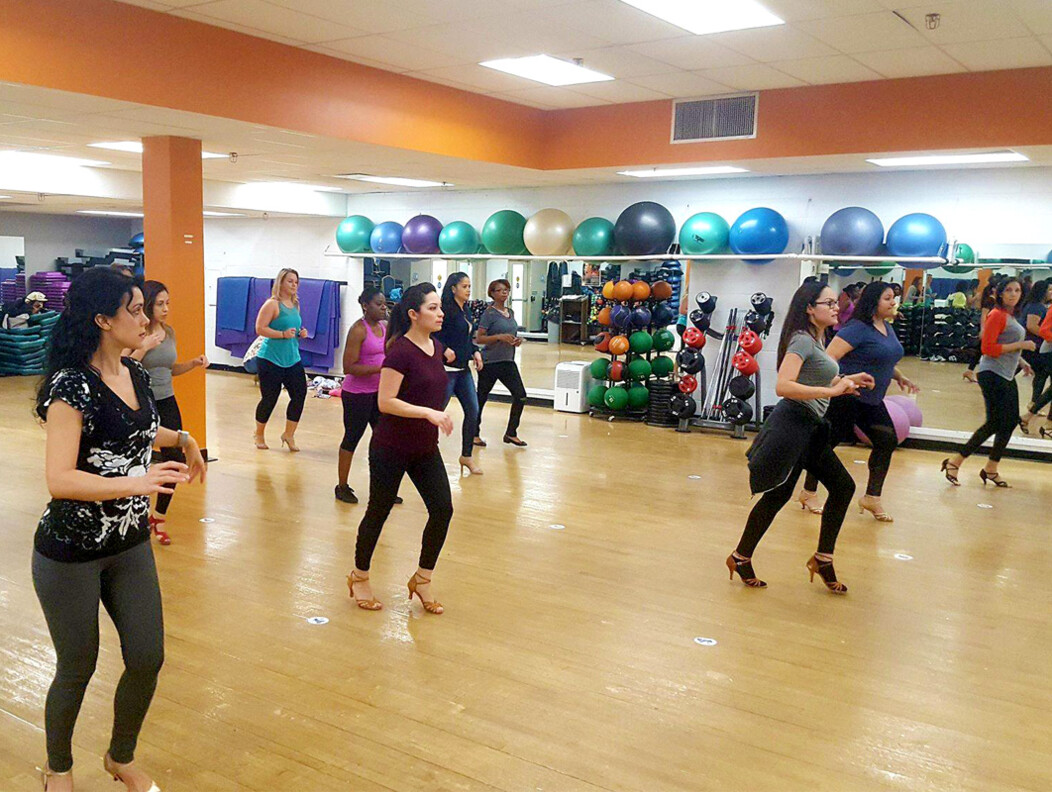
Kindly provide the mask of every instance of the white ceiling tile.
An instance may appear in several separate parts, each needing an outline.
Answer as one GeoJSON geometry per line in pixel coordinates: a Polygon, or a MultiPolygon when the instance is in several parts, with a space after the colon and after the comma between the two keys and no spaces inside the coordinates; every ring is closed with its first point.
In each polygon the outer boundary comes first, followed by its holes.
{"type": "Polygon", "coordinates": [[[880,75],[867,67],[847,56],[840,55],[810,58],[788,61],[781,61],[771,64],[776,68],[811,84],[829,84],[882,79],[880,75]]]}
{"type": "Polygon", "coordinates": [[[339,24],[330,20],[318,18],[259,0],[217,0],[192,7],[194,15],[236,24],[307,43],[313,43],[364,35],[367,31],[339,24]]]}
{"type": "Polygon", "coordinates": [[[120,2],[141,7],[151,10],[164,12],[169,11],[173,8],[174,3],[168,3],[158,2],[155,0],[120,0],[120,2]]]}
{"type": "Polygon", "coordinates": [[[586,0],[560,6],[552,11],[558,14],[561,23],[567,27],[594,35],[614,44],[636,43],[683,36],[685,30],[616,0],[586,0]]]}
{"type": "Polygon", "coordinates": [[[716,34],[710,37],[720,43],[761,62],[769,62],[779,60],[790,60],[836,54],[836,50],[808,35],[789,26],[780,26],[759,29],[738,31],[716,34]]]}
{"type": "Polygon", "coordinates": [[[905,48],[925,45],[926,41],[917,30],[889,11],[882,11],[878,13],[805,21],[796,24],[796,28],[845,53],[851,53],[905,48]]]}
{"type": "Polygon", "coordinates": [[[653,59],[665,62],[687,71],[747,64],[753,62],[752,58],[714,41],[710,37],[689,35],[660,41],[631,45],[631,50],[653,59]]]}
{"type": "Polygon", "coordinates": [[[1031,32],[1041,35],[1052,35],[1052,3],[1047,0],[1009,0],[1011,7],[1017,16],[1027,27],[1031,32]]]}
{"type": "Polygon", "coordinates": [[[795,87],[806,85],[803,81],[763,64],[752,64],[747,65],[704,70],[699,74],[707,78],[726,85],[731,88],[742,91],[754,91],[795,87]]]}
{"type": "Polygon", "coordinates": [[[1005,0],[943,0],[921,6],[907,7],[899,10],[928,40],[938,45],[1021,37],[1031,33],[1024,24],[1012,13],[1005,0]],[[928,13],[940,13],[939,26],[933,30],[926,30],[925,17],[928,13]]]}
{"type": "Polygon", "coordinates": [[[645,56],[625,46],[613,46],[604,48],[574,52],[554,53],[559,57],[567,58],[580,57],[586,66],[620,79],[678,71],[677,67],[668,63],[645,56]]]}
{"type": "Polygon", "coordinates": [[[691,72],[678,72],[674,73],[633,78],[631,82],[676,98],[697,97],[720,95],[732,92],[730,88],[725,85],[691,72]]]}
{"type": "Polygon", "coordinates": [[[336,41],[327,41],[324,48],[358,57],[365,58],[378,63],[395,65],[401,70],[420,70],[452,65],[456,63],[457,59],[442,53],[402,42],[388,36],[372,35],[336,41]]]}
{"type": "Polygon", "coordinates": [[[248,27],[240,24],[202,15],[192,10],[172,10],[172,15],[209,25],[222,28],[254,37],[265,39],[292,46],[298,46],[304,43],[303,41],[289,38],[260,29],[248,27]]]}
{"type": "Polygon", "coordinates": [[[942,48],[947,54],[959,61],[971,71],[984,71],[1052,65],[1052,53],[1047,49],[1034,37],[947,45],[942,48]]]}
{"type": "Polygon", "coordinates": [[[449,56],[454,63],[478,63],[485,60],[536,54],[531,48],[511,41],[512,35],[506,31],[500,36],[473,25],[455,24],[441,24],[390,32],[387,38],[415,47],[424,47],[449,56]]]}
{"type": "Polygon", "coordinates": [[[790,23],[803,20],[862,14],[884,10],[882,4],[877,0],[764,0],[764,6],[784,20],[790,23]]]}
{"type": "Polygon", "coordinates": [[[563,26],[558,19],[558,7],[482,18],[471,23],[471,28],[478,31],[486,38],[503,45],[536,54],[578,49],[582,50],[598,48],[610,43],[602,38],[563,26]]]}
{"type": "Polygon", "coordinates": [[[585,95],[605,100],[612,103],[626,103],[669,99],[666,94],[623,80],[609,81],[575,86],[574,90],[585,95]]]}
{"type": "Polygon", "coordinates": [[[442,22],[439,16],[433,16],[398,0],[384,0],[380,2],[365,2],[351,0],[265,0],[267,3],[335,22],[370,33],[383,33],[442,22]]]}
{"type": "Polygon", "coordinates": [[[549,86],[538,87],[499,93],[495,97],[518,103],[523,103],[546,108],[569,108],[608,104],[604,100],[576,93],[565,88],[549,86]]]}
{"type": "Polygon", "coordinates": [[[1044,35],[1039,37],[1040,40],[1049,51],[1052,51],[1052,35],[1044,35]]]}
{"type": "Polygon", "coordinates": [[[537,86],[537,82],[473,64],[461,64],[461,65],[410,72],[406,76],[441,82],[456,83],[471,91],[490,93],[523,89],[537,86]]]}
{"type": "Polygon", "coordinates": [[[203,0],[119,0],[117,1],[138,5],[154,4],[167,6],[170,9],[202,4],[203,0]]]}
{"type": "Polygon", "coordinates": [[[954,73],[966,71],[963,66],[937,47],[929,45],[924,47],[875,52],[858,53],[854,55],[855,59],[889,79],[929,75],[954,73]]]}
{"type": "Polygon", "coordinates": [[[324,45],[309,45],[302,48],[310,51],[347,61],[356,63],[378,69],[390,71],[396,73],[402,73],[409,70],[402,67],[398,67],[391,64],[376,61],[363,57],[329,48],[324,45]]]}

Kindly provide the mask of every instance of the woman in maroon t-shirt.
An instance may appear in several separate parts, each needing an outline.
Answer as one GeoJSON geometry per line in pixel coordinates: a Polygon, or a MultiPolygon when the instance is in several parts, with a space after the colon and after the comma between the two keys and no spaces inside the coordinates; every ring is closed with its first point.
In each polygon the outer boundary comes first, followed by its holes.
{"type": "Polygon", "coordinates": [[[451,417],[443,411],[448,380],[443,363],[443,346],[431,336],[442,328],[443,316],[439,296],[433,284],[424,282],[409,288],[392,314],[387,331],[386,354],[381,371],[378,398],[380,420],[373,433],[369,449],[370,485],[368,507],[358,529],[354,571],[346,578],[351,596],[362,610],[381,610],[382,604],[374,598],[369,583],[370,561],[384,524],[392,508],[403,476],[408,474],[428,509],[428,519],[424,530],[418,570],[408,582],[409,596],[418,595],[426,611],[439,615],[444,609],[430,594],[430,580],[447,533],[453,510],[448,478],[438,446],[438,431],[451,435],[453,425],[451,417]]]}

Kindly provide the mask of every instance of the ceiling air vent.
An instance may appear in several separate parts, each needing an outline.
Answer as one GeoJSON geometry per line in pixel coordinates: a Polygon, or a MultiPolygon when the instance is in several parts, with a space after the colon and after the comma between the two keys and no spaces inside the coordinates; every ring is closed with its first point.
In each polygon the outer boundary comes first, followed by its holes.
{"type": "Polygon", "coordinates": [[[696,100],[679,100],[674,102],[671,143],[748,138],[755,138],[758,94],[751,93],[696,100]]]}

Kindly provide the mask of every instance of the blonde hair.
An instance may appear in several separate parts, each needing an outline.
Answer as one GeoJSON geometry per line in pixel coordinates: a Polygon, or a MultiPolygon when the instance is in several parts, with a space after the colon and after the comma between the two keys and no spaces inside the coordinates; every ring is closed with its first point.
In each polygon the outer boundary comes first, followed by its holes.
{"type": "MultiPolygon", "coordinates": [[[[295,270],[291,268],[282,268],[274,280],[272,288],[272,298],[281,301],[280,293],[282,285],[289,274],[294,274],[299,280],[299,273],[295,270]]],[[[293,297],[293,305],[299,306],[298,294],[293,297]]]]}

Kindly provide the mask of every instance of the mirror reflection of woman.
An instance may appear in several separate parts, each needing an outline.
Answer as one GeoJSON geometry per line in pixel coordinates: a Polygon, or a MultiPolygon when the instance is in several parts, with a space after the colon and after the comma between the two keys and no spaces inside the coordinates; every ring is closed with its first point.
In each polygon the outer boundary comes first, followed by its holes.
{"type": "Polygon", "coordinates": [[[825,351],[823,339],[838,317],[837,297],[832,289],[817,281],[800,285],[787,310],[778,347],[778,373],[776,393],[781,397],[748,452],[751,491],[762,496],[750,513],[738,546],[725,561],[732,579],[736,572],[747,587],[764,588],[767,584],[756,576],[750,558],[780,509],[790,500],[802,470],[813,473],[830,493],[823,512],[817,552],[806,562],[812,580],[817,573],[831,593],[844,594],[848,588],[837,580],[832,561],[836,540],[855,490],[854,481],[829,444],[829,424],[824,418],[831,398],[856,394],[860,387],[873,387],[874,378],[865,373],[841,375],[837,364],[825,351]]]}
{"type": "Polygon", "coordinates": [[[472,361],[480,373],[484,367],[483,358],[473,340],[472,324],[467,311],[467,304],[471,296],[471,280],[465,272],[453,272],[447,278],[442,292],[441,305],[445,317],[440,331],[436,333],[436,338],[445,348],[445,365],[448,379],[447,402],[455,394],[464,413],[462,429],[461,455],[459,461],[462,473],[465,468],[474,476],[483,472],[472,456],[474,441],[478,434],[479,405],[476,387],[469,365],[472,361]]]}
{"type": "Polygon", "coordinates": [[[999,282],[995,294],[995,306],[987,316],[983,329],[980,364],[977,377],[986,406],[986,421],[971,437],[957,455],[943,460],[941,468],[947,480],[955,486],[959,486],[958,473],[965,460],[979,449],[992,435],[995,439],[986,464],[979,474],[984,486],[988,481],[1001,488],[1008,488],[1009,484],[997,474],[999,462],[1015,428],[1019,422],[1019,396],[1015,376],[1020,369],[1029,374],[1033,373],[1029,365],[1021,359],[1022,351],[1036,349],[1034,342],[1026,339],[1025,329],[1016,317],[1022,296],[1022,284],[1018,278],[1010,277],[999,282]]]}
{"type": "Polygon", "coordinates": [[[968,366],[967,370],[962,374],[962,378],[972,383],[978,383],[975,371],[981,360],[981,341],[987,317],[996,304],[995,300],[996,290],[1002,276],[992,276],[984,287],[978,291],[978,304],[981,312],[980,317],[978,341],[980,349],[968,366]]]}
{"type": "Polygon", "coordinates": [[[1033,417],[1052,401],[1052,372],[1050,356],[1041,352],[1044,342],[1041,327],[1052,303],[1052,280],[1037,280],[1024,300],[1020,318],[1026,329],[1026,339],[1034,342],[1038,348],[1033,351],[1023,350],[1022,356],[1030,365],[1033,370],[1032,391],[1027,410],[1020,418],[1019,425],[1023,434],[1030,434],[1029,424],[1033,417]],[[1046,393],[1046,384],[1051,385],[1046,393]]]}
{"type": "Polygon", "coordinates": [[[274,281],[271,297],[261,306],[256,319],[255,330],[264,340],[258,353],[258,376],[261,398],[256,408],[255,444],[257,449],[268,449],[265,439],[265,429],[283,387],[289,394],[285,430],[281,436],[281,443],[292,452],[300,451],[295,441],[295,434],[302,414],[307,392],[306,374],[301,359],[298,339],[307,337],[307,331],[302,325],[298,295],[299,275],[294,269],[281,269],[274,281]]]}
{"type": "Polygon", "coordinates": [[[480,436],[483,409],[494,384],[499,381],[508,389],[512,399],[507,426],[503,438],[504,443],[522,447],[528,445],[517,436],[518,429],[527,396],[515,358],[515,351],[523,342],[518,336],[518,323],[513,310],[506,305],[512,288],[506,279],[499,279],[490,283],[488,290],[492,303],[485,311],[480,321],[476,339],[483,347],[482,355],[484,367],[479,373],[478,392],[479,408],[478,433],[474,439],[474,445],[485,447],[486,443],[480,436]]]}
{"type": "MultiPolygon", "coordinates": [[[[895,294],[890,284],[874,281],[864,288],[855,306],[852,320],[846,323],[826,349],[826,354],[839,363],[841,375],[868,373],[874,377],[874,388],[860,390],[857,396],[841,396],[831,400],[826,417],[831,426],[830,441],[833,447],[850,439],[856,426],[866,435],[872,446],[869,461],[869,476],[866,493],[859,501],[860,510],[869,511],[878,521],[893,522],[892,517],[885,512],[881,503],[882,490],[898,440],[894,424],[883,401],[891,381],[896,382],[901,390],[916,394],[920,390],[896,367],[905,352],[891,325],[896,312],[895,294]]],[[[803,507],[814,513],[822,513],[816,501],[817,479],[809,472],[799,499],[803,507]]]]}

